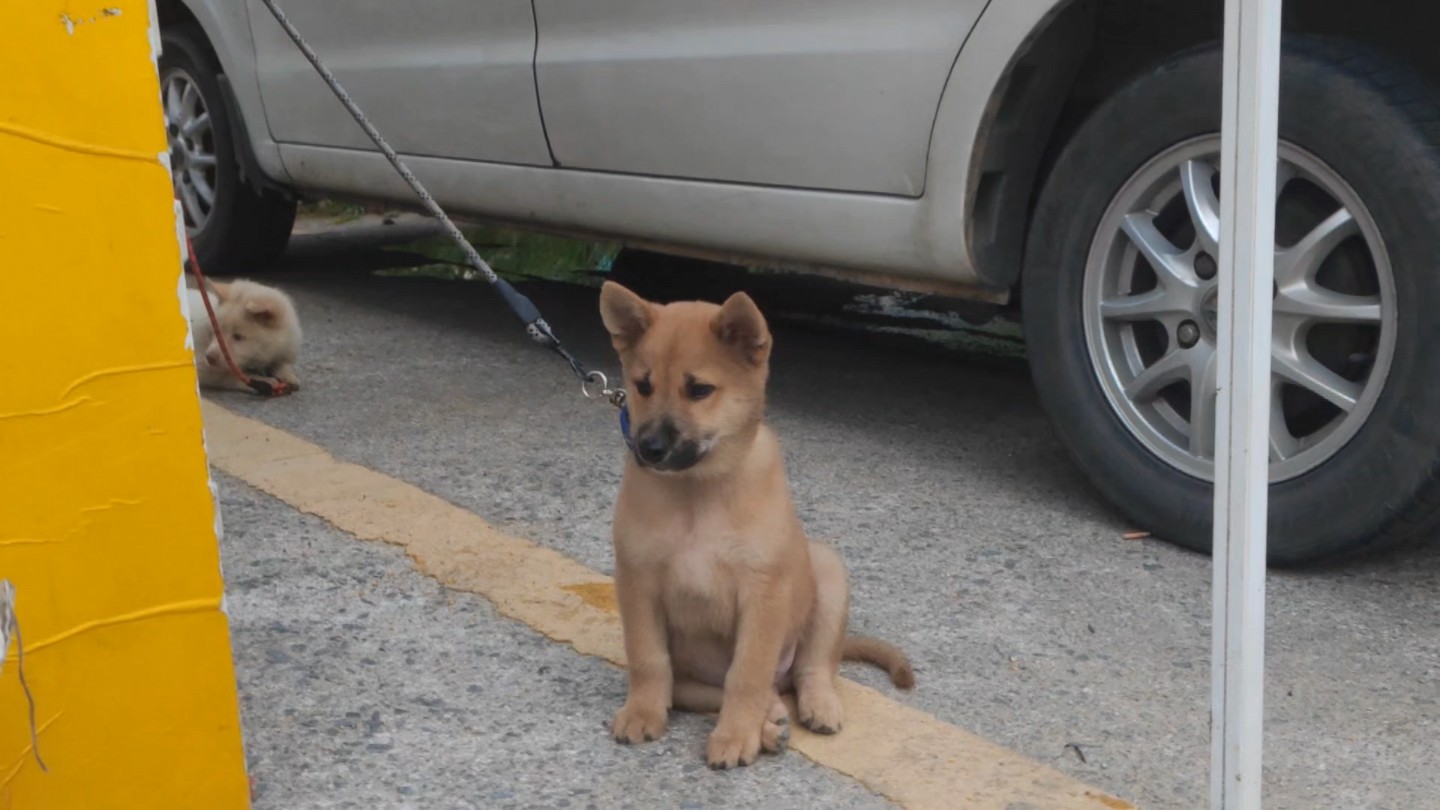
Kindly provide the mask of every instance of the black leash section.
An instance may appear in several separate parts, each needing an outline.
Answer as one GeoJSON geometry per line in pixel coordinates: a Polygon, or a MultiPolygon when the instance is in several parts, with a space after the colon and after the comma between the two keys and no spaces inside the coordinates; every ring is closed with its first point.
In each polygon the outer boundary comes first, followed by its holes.
{"type": "Polygon", "coordinates": [[[441,223],[450,239],[461,249],[469,264],[483,276],[525,326],[527,333],[534,341],[551,350],[567,362],[582,384],[582,391],[587,398],[601,397],[621,408],[624,403],[624,391],[610,388],[604,374],[597,371],[587,371],[582,363],[566,350],[533,302],[496,273],[481,256],[378,131],[273,0],[262,0],[265,6],[358,124],[415,193],[429,213],[441,223]]]}

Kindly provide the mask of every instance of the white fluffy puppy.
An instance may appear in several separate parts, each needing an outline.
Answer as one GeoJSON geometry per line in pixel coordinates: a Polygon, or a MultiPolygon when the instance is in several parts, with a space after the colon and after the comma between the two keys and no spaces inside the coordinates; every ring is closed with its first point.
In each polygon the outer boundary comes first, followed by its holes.
{"type": "MultiPolygon", "coordinates": [[[[280,290],[247,280],[238,280],[228,283],[211,282],[209,295],[231,356],[237,365],[247,374],[274,378],[296,387],[300,384],[294,368],[301,344],[302,335],[297,312],[289,296],[280,290]]],[[[251,390],[231,373],[224,359],[207,313],[200,289],[187,286],[189,312],[199,381],[202,387],[251,390]]]]}

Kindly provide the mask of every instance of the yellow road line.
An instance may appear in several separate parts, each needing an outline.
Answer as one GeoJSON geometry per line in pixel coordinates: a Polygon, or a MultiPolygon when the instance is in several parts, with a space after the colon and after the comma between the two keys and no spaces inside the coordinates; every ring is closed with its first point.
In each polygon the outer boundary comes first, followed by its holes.
{"type": "MultiPolygon", "coordinates": [[[[211,464],[242,481],[361,539],[383,541],[403,547],[420,570],[446,586],[485,596],[505,615],[579,651],[623,666],[623,643],[610,578],[552,550],[499,531],[478,516],[411,485],[360,466],[339,461],[319,446],[206,402],[204,412],[211,464]]],[[[854,778],[872,790],[912,810],[971,808],[978,810],[1125,810],[1129,803],[861,685],[842,679],[840,693],[846,707],[845,731],[835,736],[812,735],[797,727],[791,746],[809,759],[854,778]]]]}

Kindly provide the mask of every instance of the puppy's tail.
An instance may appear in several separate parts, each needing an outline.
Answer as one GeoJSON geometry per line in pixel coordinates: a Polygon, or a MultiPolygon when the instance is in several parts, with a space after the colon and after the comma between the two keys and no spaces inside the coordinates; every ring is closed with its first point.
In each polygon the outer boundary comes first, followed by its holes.
{"type": "Polygon", "coordinates": [[[842,648],[842,656],[845,660],[866,662],[877,666],[887,671],[895,687],[908,691],[916,685],[912,666],[906,655],[897,647],[887,642],[877,639],[863,636],[847,635],[842,648]]]}

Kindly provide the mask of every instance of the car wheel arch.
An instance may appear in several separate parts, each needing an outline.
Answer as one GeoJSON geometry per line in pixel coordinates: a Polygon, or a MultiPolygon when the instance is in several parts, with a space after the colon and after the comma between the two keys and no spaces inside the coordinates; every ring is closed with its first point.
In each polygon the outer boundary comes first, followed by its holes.
{"type": "Polygon", "coordinates": [[[161,30],[190,27],[202,34],[204,45],[220,70],[219,82],[232,119],[232,136],[242,148],[241,158],[247,183],[258,190],[291,192],[293,184],[269,132],[267,119],[255,74],[254,47],[248,9],[245,3],[234,3],[221,0],[155,0],[157,21],[161,30]]]}

